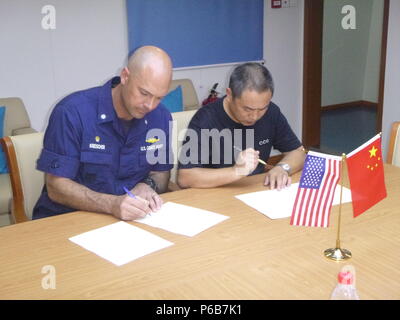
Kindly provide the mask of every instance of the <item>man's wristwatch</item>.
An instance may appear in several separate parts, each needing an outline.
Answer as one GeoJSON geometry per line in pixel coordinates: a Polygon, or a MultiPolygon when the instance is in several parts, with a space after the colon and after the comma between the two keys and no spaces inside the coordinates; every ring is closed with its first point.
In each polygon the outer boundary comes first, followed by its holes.
{"type": "Polygon", "coordinates": [[[288,174],[289,176],[290,174],[291,168],[289,164],[285,163],[279,163],[275,166],[279,166],[285,170],[288,174]]]}
{"type": "Polygon", "coordinates": [[[150,186],[153,190],[157,192],[157,186],[154,180],[150,177],[146,177],[145,179],[141,181],[141,182],[146,184],[150,186]]]}

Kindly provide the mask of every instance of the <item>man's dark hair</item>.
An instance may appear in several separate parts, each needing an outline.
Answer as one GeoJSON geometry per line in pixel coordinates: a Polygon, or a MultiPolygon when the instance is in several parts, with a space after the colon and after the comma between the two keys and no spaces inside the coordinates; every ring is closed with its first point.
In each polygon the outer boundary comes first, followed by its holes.
{"type": "Polygon", "coordinates": [[[229,88],[231,89],[233,98],[240,98],[244,90],[254,90],[259,93],[264,92],[270,90],[273,96],[274,90],[274,85],[273,80],[271,74],[268,69],[264,66],[258,63],[251,62],[242,64],[236,67],[230,77],[229,88]]]}

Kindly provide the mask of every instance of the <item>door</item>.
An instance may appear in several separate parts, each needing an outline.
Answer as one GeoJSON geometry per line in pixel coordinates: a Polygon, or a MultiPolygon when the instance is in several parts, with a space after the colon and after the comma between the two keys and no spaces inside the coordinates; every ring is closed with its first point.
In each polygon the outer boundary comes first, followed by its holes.
{"type": "Polygon", "coordinates": [[[305,0],[304,25],[304,54],[303,89],[303,142],[306,148],[321,148],[321,114],[328,109],[320,109],[328,106],[332,108],[348,108],[356,102],[376,108],[375,132],[380,132],[382,127],[382,117],[387,31],[388,20],[389,0],[321,0],[305,0]],[[351,5],[354,9],[355,26],[348,26],[351,16],[348,11],[340,11],[346,5],[351,5]],[[379,43],[376,39],[377,24],[381,24],[379,30],[379,43]],[[333,12],[328,10],[335,10],[336,17],[332,18],[333,12]],[[332,29],[332,25],[336,27],[336,31],[332,29]],[[374,100],[372,105],[369,100],[374,100]],[[347,43],[348,48],[343,47],[347,43]],[[358,85],[352,87],[353,83],[358,85]],[[373,83],[376,88],[371,87],[373,83]],[[350,70],[352,66],[354,70],[350,70]]]}

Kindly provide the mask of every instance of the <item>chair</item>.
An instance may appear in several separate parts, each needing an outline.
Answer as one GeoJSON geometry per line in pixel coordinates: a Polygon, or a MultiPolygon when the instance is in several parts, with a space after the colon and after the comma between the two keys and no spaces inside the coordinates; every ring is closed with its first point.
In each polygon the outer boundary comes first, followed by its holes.
{"type": "MultiPolygon", "coordinates": [[[[4,122],[4,129],[3,136],[17,135],[36,132],[32,127],[23,101],[17,97],[9,97],[7,98],[0,98],[0,106],[5,106],[6,110],[4,122]]],[[[12,195],[10,180],[9,174],[0,174],[0,226],[8,225],[11,223],[10,218],[10,206],[12,195]]]]}
{"type": "Polygon", "coordinates": [[[390,164],[400,167],[400,121],[399,121],[392,123],[392,126],[389,144],[389,148],[387,162],[390,164]]]}
{"type": "Polygon", "coordinates": [[[170,181],[169,186],[169,191],[175,191],[181,189],[177,185],[177,167],[178,159],[181,148],[182,143],[185,137],[186,130],[188,126],[190,121],[197,110],[188,110],[190,111],[175,112],[171,113],[174,123],[173,122],[172,139],[172,146],[174,157],[174,166],[171,171],[170,181]]]}
{"type": "Polygon", "coordinates": [[[0,141],[6,156],[9,168],[12,191],[12,196],[11,215],[14,223],[23,222],[32,219],[32,211],[35,204],[40,195],[44,182],[44,173],[40,171],[36,170],[36,162],[42,149],[44,133],[35,133],[4,137],[0,141]]]}
{"type": "Polygon", "coordinates": [[[189,79],[175,79],[177,80],[172,80],[170,85],[169,92],[173,90],[178,86],[181,85],[182,89],[182,95],[184,111],[193,110],[197,110],[200,106],[196,91],[191,80],[189,79]]]}
{"type": "Polygon", "coordinates": [[[0,227],[3,226],[8,225],[11,223],[10,214],[10,203],[12,198],[12,194],[9,174],[3,173],[5,174],[0,174],[0,227]]]}
{"type": "Polygon", "coordinates": [[[7,98],[0,98],[0,106],[5,106],[6,110],[4,122],[4,129],[3,136],[11,136],[37,132],[31,126],[30,120],[24,104],[20,98],[16,97],[9,97],[7,98]]]}
{"type": "MultiPolygon", "coordinates": [[[[181,189],[177,184],[177,167],[178,159],[183,141],[185,137],[186,130],[192,118],[197,110],[188,110],[190,111],[177,112],[171,113],[173,121],[172,140],[172,146],[174,157],[174,166],[171,170],[170,182],[168,187],[169,191],[175,191],[181,189]]],[[[279,154],[271,157],[268,161],[268,163],[265,169],[268,170],[270,169],[283,158],[283,154],[279,154]]]]}

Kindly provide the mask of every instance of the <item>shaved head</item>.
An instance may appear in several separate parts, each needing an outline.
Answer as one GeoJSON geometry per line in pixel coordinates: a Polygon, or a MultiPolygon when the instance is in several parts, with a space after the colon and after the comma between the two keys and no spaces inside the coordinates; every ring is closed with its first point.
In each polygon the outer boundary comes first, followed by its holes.
{"type": "Polygon", "coordinates": [[[141,73],[147,69],[151,69],[151,71],[158,75],[163,74],[164,76],[168,76],[172,77],[172,63],[170,58],[168,54],[163,50],[157,47],[153,46],[144,46],[137,49],[131,56],[128,61],[128,68],[130,72],[135,73],[141,73]]]}
{"type": "Polygon", "coordinates": [[[119,118],[127,120],[134,118],[142,118],[157,107],[162,98],[167,94],[172,77],[172,63],[168,54],[163,50],[154,46],[144,46],[139,48],[129,57],[127,66],[122,69],[120,77],[121,81],[119,85],[113,90],[113,100],[116,111],[119,118]]]}

